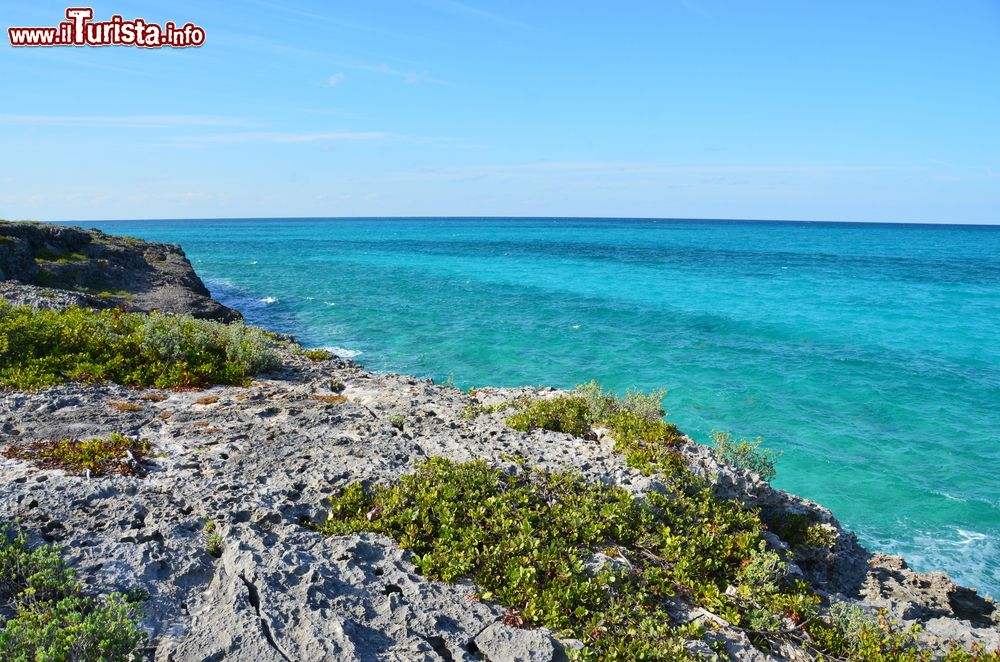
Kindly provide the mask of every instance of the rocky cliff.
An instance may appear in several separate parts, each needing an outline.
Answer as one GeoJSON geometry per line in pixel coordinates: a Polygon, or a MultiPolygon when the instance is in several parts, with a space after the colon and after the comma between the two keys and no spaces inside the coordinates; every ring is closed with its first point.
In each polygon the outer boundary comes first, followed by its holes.
{"type": "Polygon", "coordinates": [[[46,300],[55,299],[55,305],[74,303],[100,308],[117,307],[146,312],[153,310],[171,313],[189,313],[196,317],[228,321],[241,319],[240,313],[215,302],[179,246],[105,234],[99,230],[37,223],[0,222],[0,294],[13,303],[45,305],[46,300]]]}

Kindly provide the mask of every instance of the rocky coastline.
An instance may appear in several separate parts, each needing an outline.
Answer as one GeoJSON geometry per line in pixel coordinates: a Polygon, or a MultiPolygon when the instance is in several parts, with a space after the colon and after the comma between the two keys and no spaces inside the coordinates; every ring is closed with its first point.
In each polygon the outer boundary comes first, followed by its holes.
{"type": "MultiPolygon", "coordinates": [[[[373,373],[354,362],[332,356],[317,360],[282,344],[280,368],[258,376],[247,386],[213,386],[203,390],[131,388],[112,383],[60,385],[37,391],[0,390],[0,449],[37,440],[92,438],[117,433],[150,441],[152,452],[143,476],[80,476],[13,458],[0,458],[0,520],[17,523],[34,541],[58,544],[87,587],[100,592],[141,587],[148,593],[142,626],[150,636],[145,655],[154,660],[564,660],[577,644],[541,628],[520,628],[505,621],[506,609],[487,600],[472,600],[473,584],[433,582],[417,572],[408,553],[389,537],[368,533],[326,537],[302,524],[324,520],[330,495],[348,483],[387,484],[434,455],[460,461],[479,459],[505,471],[518,470],[511,458],[547,471],[575,470],[592,482],[619,486],[638,496],[661,489],[660,478],[631,468],[600,429],[584,438],[546,430],[516,431],[490,405],[518,398],[545,399],[562,395],[551,388],[479,388],[472,394],[411,376],[373,373]],[[205,526],[209,521],[222,543],[210,554],[205,526]],[[470,406],[483,413],[469,417],[470,406]]],[[[758,476],[720,461],[713,450],[688,439],[678,448],[690,470],[704,479],[715,495],[765,511],[806,515],[829,531],[831,545],[789,557],[790,566],[822,597],[880,611],[904,626],[920,625],[920,645],[943,655],[951,643],[1000,650],[1000,607],[990,598],[953,583],[945,573],[916,573],[900,558],[869,552],[822,506],[773,488],[758,476]]],[[[75,306],[183,313],[226,322],[240,319],[239,313],[213,301],[179,246],[115,237],[93,230],[20,223],[0,225],[0,295],[12,304],[57,308],[75,306]]],[[[752,660],[813,659],[809,650],[789,646],[765,652],[753,646],[747,632],[696,606],[677,604],[677,619],[706,624],[705,639],[689,643],[694,658],[752,660]]],[[[768,532],[769,547],[786,554],[790,543],[768,532]]]]}

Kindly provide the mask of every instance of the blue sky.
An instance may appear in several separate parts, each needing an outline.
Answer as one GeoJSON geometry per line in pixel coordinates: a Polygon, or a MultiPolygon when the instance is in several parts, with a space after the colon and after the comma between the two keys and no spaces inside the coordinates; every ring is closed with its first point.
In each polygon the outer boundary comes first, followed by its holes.
{"type": "MultiPolygon", "coordinates": [[[[93,4],[97,20],[116,14],[161,23],[191,21],[206,28],[207,42],[199,49],[74,48],[20,49],[0,45],[0,147],[0,217],[50,220],[191,217],[461,215],[629,216],[1000,223],[1000,3],[996,0],[841,2],[672,0],[623,2],[446,0],[287,2],[252,0],[245,2],[102,2],[93,4]]],[[[3,27],[58,24],[67,5],[42,1],[0,4],[3,27]]]]}

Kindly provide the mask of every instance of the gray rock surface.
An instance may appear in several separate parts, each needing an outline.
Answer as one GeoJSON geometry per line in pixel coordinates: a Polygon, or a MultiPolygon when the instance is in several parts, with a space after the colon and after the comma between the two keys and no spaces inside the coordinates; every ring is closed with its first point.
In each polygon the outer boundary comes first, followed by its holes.
{"type": "MultiPolygon", "coordinates": [[[[288,353],[283,371],[260,379],[247,387],[219,387],[197,392],[147,391],[112,385],[65,385],[37,393],[7,392],[0,399],[0,446],[34,439],[103,436],[115,431],[150,439],[156,456],[145,479],[114,477],[87,479],[5,458],[0,465],[0,510],[3,519],[17,518],[36,538],[61,544],[83,578],[96,589],[125,590],[139,583],[150,592],[145,625],[152,637],[151,657],[158,660],[298,660],[302,659],[469,660],[555,659],[564,648],[545,630],[515,630],[503,624],[503,607],[473,600],[474,585],[444,584],[423,579],[392,539],[366,534],[326,539],[301,524],[325,518],[325,500],[336,488],[357,480],[385,484],[430,455],[443,455],[460,461],[478,458],[514,470],[501,456],[519,455],[533,465],[552,470],[576,468],[591,480],[617,484],[638,494],[657,487],[657,481],[628,468],[603,437],[595,442],[546,431],[523,433],[505,427],[502,412],[465,421],[460,415],[470,397],[453,388],[401,375],[372,373],[341,359],[317,363],[288,353]],[[214,521],[226,544],[219,560],[207,553],[205,522],[214,521]],[[329,404],[312,396],[330,395],[331,376],[344,384],[347,403],[329,404]],[[117,411],[108,402],[138,404],[139,411],[117,411]],[[406,417],[402,432],[388,421],[394,414],[406,417]]],[[[718,463],[710,449],[689,442],[683,449],[694,467],[706,472],[721,493],[743,484],[747,492],[732,494],[752,504],[808,509],[827,520],[845,542],[826,568],[818,561],[811,572],[819,589],[876,607],[928,628],[929,642],[946,638],[990,644],[998,629],[996,604],[937,575],[918,575],[893,558],[869,554],[823,509],[718,463]]],[[[795,655],[767,656],[753,648],[742,632],[722,626],[710,633],[739,659],[795,659],[795,655]]],[[[486,389],[480,395],[486,400],[530,392],[551,397],[554,391],[486,389]]]]}
{"type": "Polygon", "coordinates": [[[197,317],[228,321],[242,319],[239,313],[214,301],[179,246],[105,234],[99,230],[37,223],[18,223],[0,222],[0,280],[8,281],[0,292],[7,299],[32,306],[47,295],[32,288],[22,288],[18,284],[75,291],[87,306],[99,308],[120,307],[143,312],[154,310],[171,313],[188,313],[197,317]]]}

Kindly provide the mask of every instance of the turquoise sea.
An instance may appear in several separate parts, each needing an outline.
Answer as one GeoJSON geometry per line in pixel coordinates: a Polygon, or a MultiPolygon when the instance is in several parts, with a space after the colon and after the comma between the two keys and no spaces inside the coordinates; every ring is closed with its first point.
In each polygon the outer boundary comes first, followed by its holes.
{"type": "Polygon", "coordinates": [[[297,335],[306,345],[336,348],[372,369],[452,380],[457,386],[543,384],[567,387],[593,378],[614,389],[668,387],[668,417],[699,442],[715,429],[756,437],[782,452],[776,485],[825,504],[871,548],[902,554],[919,570],[945,570],[961,582],[1000,597],[1000,227],[665,220],[399,218],[395,219],[244,219],[80,223],[147,239],[180,243],[215,296],[244,312],[251,322],[297,335]]]}

